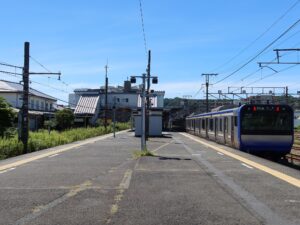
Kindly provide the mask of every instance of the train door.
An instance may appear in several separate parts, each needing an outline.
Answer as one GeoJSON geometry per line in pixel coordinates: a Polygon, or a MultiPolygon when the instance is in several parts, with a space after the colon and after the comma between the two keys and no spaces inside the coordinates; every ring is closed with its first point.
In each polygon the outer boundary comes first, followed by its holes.
{"type": "Polygon", "coordinates": [[[231,136],[231,145],[234,146],[234,116],[231,116],[231,132],[230,130],[231,136]]]}
{"type": "Polygon", "coordinates": [[[218,126],[218,118],[215,118],[214,131],[215,136],[215,140],[217,140],[218,126]]]}
{"type": "Polygon", "coordinates": [[[193,132],[195,135],[196,127],[196,120],[194,118],[193,123],[193,132]]]}
{"type": "Polygon", "coordinates": [[[208,122],[208,118],[206,118],[205,121],[205,134],[207,139],[208,137],[208,128],[209,130],[208,126],[209,128],[208,122]]]}
{"type": "Polygon", "coordinates": [[[223,127],[224,128],[223,131],[224,144],[226,144],[227,130],[227,124],[228,126],[227,122],[228,124],[227,120],[228,121],[227,117],[224,117],[223,124],[224,122],[223,127]]]}

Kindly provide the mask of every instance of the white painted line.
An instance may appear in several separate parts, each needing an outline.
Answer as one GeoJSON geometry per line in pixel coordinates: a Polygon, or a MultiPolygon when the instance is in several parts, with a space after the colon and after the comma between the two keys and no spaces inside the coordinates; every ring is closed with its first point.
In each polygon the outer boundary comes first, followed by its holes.
{"type": "Polygon", "coordinates": [[[257,169],[265,172],[277,178],[295,186],[299,188],[300,188],[300,179],[293,177],[279,171],[272,169],[268,167],[246,158],[228,151],[224,149],[219,145],[218,146],[210,144],[204,141],[202,141],[198,138],[189,134],[183,133],[181,132],[180,134],[206,146],[217,151],[221,152],[225,155],[245,163],[252,166],[257,169]]]}
{"type": "Polygon", "coordinates": [[[217,152],[217,154],[221,155],[225,155],[223,153],[219,152],[217,152]]]}
{"type": "Polygon", "coordinates": [[[197,153],[199,154],[191,154],[194,156],[200,156],[202,154],[197,153]]]}
{"type": "Polygon", "coordinates": [[[242,163],[240,164],[250,169],[252,169],[254,168],[244,163],[242,163]]]}
{"type": "Polygon", "coordinates": [[[47,157],[50,158],[60,155],[58,154],[54,154],[49,156],[47,157]]]}
{"type": "Polygon", "coordinates": [[[285,202],[294,203],[300,203],[300,200],[295,200],[291,199],[289,200],[285,200],[285,202]]]}
{"type": "Polygon", "coordinates": [[[0,171],[0,174],[2,174],[13,170],[17,168],[14,167],[12,168],[10,168],[6,170],[0,171]]]}

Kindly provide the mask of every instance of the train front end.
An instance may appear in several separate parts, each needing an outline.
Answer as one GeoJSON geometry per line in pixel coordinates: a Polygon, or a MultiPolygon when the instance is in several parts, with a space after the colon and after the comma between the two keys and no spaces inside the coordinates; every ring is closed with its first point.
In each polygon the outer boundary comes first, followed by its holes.
{"type": "Polygon", "coordinates": [[[293,110],[290,106],[286,105],[245,105],[240,108],[239,113],[239,134],[240,150],[256,154],[269,154],[275,157],[280,157],[290,153],[293,143],[293,110]]]}

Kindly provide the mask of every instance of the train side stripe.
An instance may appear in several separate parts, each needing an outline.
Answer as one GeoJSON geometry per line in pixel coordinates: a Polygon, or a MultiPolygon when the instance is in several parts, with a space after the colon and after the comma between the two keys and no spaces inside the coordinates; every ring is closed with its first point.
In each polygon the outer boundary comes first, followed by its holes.
{"type": "Polygon", "coordinates": [[[291,176],[285,174],[276,170],[270,168],[266,166],[260,164],[256,162],[250,160],[243,157],[227,151],[221,148],[202,141],[196,138],[191,135],[184,133],[181,132],[180,134],[195,141],[211,148],[217,151],[221,152],[226,155],[242,162],[248,164],[248,165],[265,172],[269,174],[295,186],[299,188],[300,188],[300,180],[291,176]]]}

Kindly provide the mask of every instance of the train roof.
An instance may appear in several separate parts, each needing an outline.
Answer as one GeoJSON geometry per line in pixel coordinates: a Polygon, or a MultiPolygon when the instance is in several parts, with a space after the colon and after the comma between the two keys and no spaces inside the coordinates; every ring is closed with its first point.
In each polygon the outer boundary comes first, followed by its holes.
{"type": "Polygon", "coordinates": [[[230,109],[226,109],[218,111],[214,111],[210,112],[191,115],[186,117],[187,118],[196,118],[201,116],[201,117],[205,116],[216,115],[220,114],[231,113],[240,109],[246,106],[284,106],[290,108],[292,108],[289,105],[285,104],[245,104],[238,107],[235,107],[230,109]]]}
{"type": "Polygon", "coordinates": [[[197,114],[188,116],[187,118],[193,118],[201,116],[217,115],[218,114],[230,113],[235,111],[240,107],[236,107],[238,108],[235,108],[223,110],[212,112],[197,114]]]}

